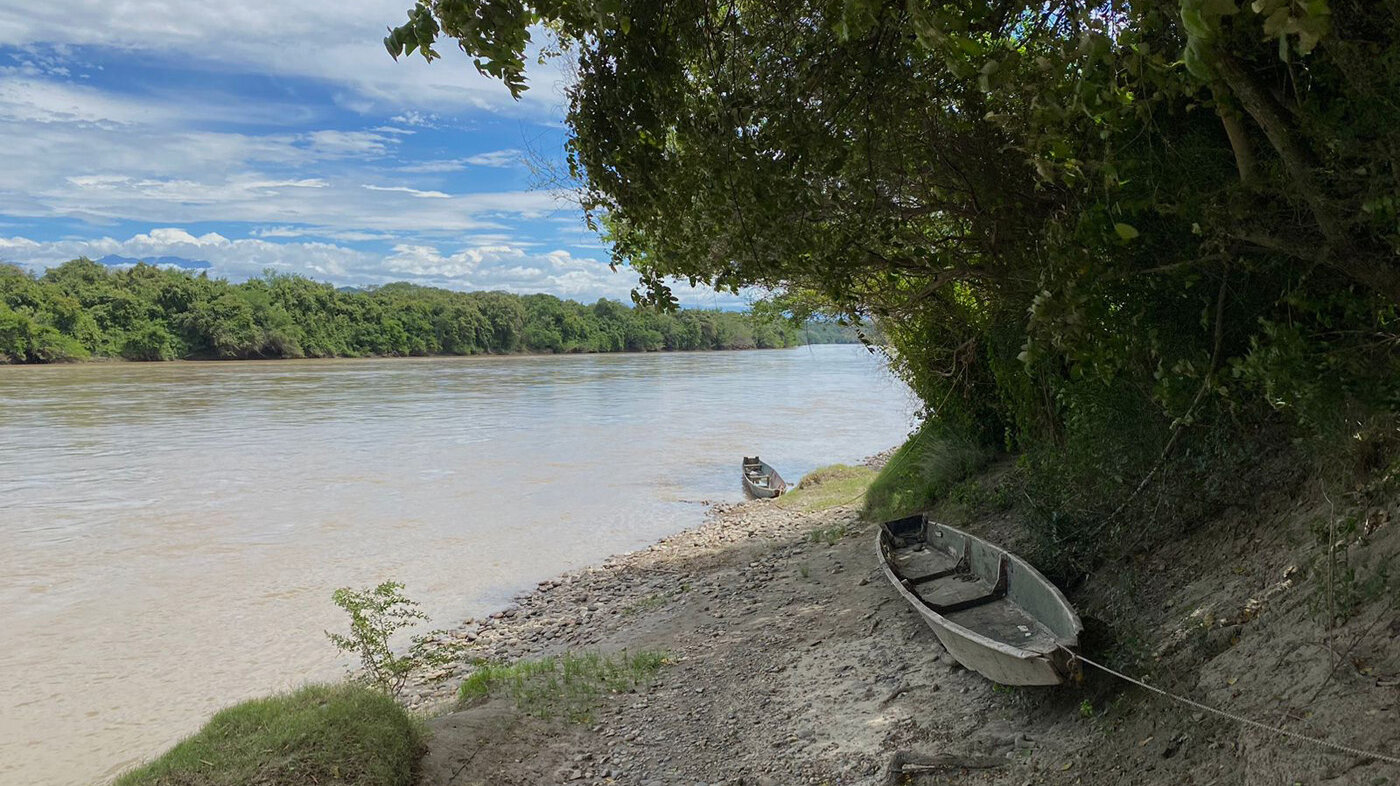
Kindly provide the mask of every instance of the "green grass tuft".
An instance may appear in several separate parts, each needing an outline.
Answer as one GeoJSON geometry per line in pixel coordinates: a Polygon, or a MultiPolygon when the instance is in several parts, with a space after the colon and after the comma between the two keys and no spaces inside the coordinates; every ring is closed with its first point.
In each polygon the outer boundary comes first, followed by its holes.
{"type": "Polygon", "coordinates": [[[776,504],[785,509],[803,512],[813,512],[859,501],[876,474],[872,468],[837,464],[817,469],[806,475],[794,489],[779,497],[776,504]]]}
{"type": "Polygon", "coordinates": [[[202,729],[155,760],[118,778],[113,786],[302,786],[315,783],[342,786],[409,786],[414,782],[416,767],[424,748],[423,728],[387,695],[358,684],[308,686],[289,694],[249,701],[227,708],[214,715],[202,729]]]}
{"type": "Polygon", "coordinates": [[[621,613],[628,617],[650,612],[665,607],[674,599],[688,592],[690,588],[688,584],[682,584],[676,588],[664,593],[654,593],[644,597],[633,603],[621,609],[621,613]]]}
{"type": "Polygon", "coordinates": [[[927,423],[894,453],[879,474],[870,484],[865,497],[865,517],[875,521],[886,521],[926,509],[945,497],[962,481],[986,466],[994,456],[994,451],[969,440],[945,433],[935,424],[927,423]]]}
{"type": "Polygon", "coordinates": [[[589,722],[592,708],[607,694],[624,693],[650,681],[667,661],[667,653],[648,651],[608,656],[597,653],[573,653],[507,665],[489,662],[481,663],[462,684],[459,692],[461,704],[471,704],[493,696],[508,696],[523,711],[541,718],[563,717],[576,722],[589,722]]]}

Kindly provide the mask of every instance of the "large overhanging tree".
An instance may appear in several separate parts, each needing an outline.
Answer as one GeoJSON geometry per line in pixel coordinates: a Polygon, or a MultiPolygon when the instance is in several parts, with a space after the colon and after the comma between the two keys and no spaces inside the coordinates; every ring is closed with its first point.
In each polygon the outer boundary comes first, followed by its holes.
{"type": "Polygon", "coordinates": [[[1400,4],[1392,0],[1139,0],[1098,4],[996,0],[880,2],[876,0],[439,0],[419,3],[385,41],[391,54],[436,57],[440,39],[454,39],[480,69],[520,95],[531,35],[544,34],[578,63],[569,94],[569,162],[591,219],[604,227],[616,260],[642,274],[642,298],[668,304],[670,276],[728,289],[757,285],[846,313],[881,317],[906,374],[933,409],[1010,443],[1069,439],[1099,388],[1122,391],[1176,429],[1213,411],[1239,418],[1241,401],[1263,401],[1306,422],[1360,402],[1384,409],[1397,407],[1400,172],[1400,4]]]}

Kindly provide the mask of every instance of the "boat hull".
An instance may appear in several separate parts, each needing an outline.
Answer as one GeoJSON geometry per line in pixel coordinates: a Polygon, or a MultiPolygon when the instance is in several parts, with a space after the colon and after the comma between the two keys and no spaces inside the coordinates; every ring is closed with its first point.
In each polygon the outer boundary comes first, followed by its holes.
{"type": "MultiPolygon", "coordinates": [[[[887,526],[882,526],[875,546],[883,571],[898,593],[918,612],[956,662],[1002,685],[1061,685],[1075,674],[1071,650],[1077,643],[1082,626],[1077,615],[1052,584],[1021,559],[970,534],[925,520],[922,527],[953,544],[947,565],[955,561],[958,567],[941,571],[949,574],[946,581],[961,581],[965,587],[978,568],[991,591],[984,598],[945,605],[930,602],[936,582],[916,584],[898,568],[897,539],[887,526]],[[1016,630],[1023,631],[1029,643],[1022,647],[1003,639],[1014,639],[1016,630]],[[1002,641],[993,637],[999,629],[1002,641]],[[1038,611],[1044,619],[1034,617],[1038,611]]],[[[939,554],[934,545],[928,554],[939,554]]]]}
{"type": "Polygon", "coordinates": [[[777,498],[782,492],[774,489],[759,487],[754,484],[745,477],[744,486],[748,494],[756,498],[777,498]]]}
{"type": "Polygon", "coordinates": [[[751,459],[746,457],[741,465],[741,473],[743,485],[746,492],[756,498],[775,498],[781,495],[787,488],[786,483],[774,468],[755,457],[751,459]]]}

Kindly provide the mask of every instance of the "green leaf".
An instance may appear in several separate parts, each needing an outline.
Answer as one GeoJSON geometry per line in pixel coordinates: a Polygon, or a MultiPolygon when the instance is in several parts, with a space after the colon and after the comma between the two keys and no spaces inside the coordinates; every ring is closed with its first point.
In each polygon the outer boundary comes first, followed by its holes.
{"type": "Polygon", "coordinates": [[[909,0],[907,5],[911,23],[914,28],[916,38],[920,45],[927,49],[932,49],[947,38],[933,22],[923,8],[920,0],[909,0]]]}
{"type": "Polygon", "coordinates": [[[1225,16],[1233,15],[1238,13],[1239,9],[1234,0],[1204,0],[1201,5],[1201,10],[1204,15],[1225,16]]]}
{"type": "Polygon", "coordinates": [[[1137,238],[1140,234],[1136,228],[1128,224],[1119,222],[1114,224],[1114,229],[1118,236],[1125,240],[1132,240],[1137,238]]]}
{"type": "Polygon", "coordinates": [[[1183,52],[1183,61],[1188,72],[1202,81],[1209,81],[1212,77],[1212,69],[1202,54],[1200,39],[1191,39],[1183,52]]]}
{"type": "Polygon", "coordinates": [[[1264,22],[1263,29],[1266,36],[1273,37],[1278,35],[1283,32],[1285,25],[1289,22],[1290,18],[1289,9],[1285,7],[1277,9],[1264,22]]]}
{"type": "Polygon", "coordinates": [[[1215,33],[1215,27],[1206,21],[1199,9],[1194,9],[1183,7],[1180,14],[1182,21],[1190,39],[1209,39],[1215,33]]]}

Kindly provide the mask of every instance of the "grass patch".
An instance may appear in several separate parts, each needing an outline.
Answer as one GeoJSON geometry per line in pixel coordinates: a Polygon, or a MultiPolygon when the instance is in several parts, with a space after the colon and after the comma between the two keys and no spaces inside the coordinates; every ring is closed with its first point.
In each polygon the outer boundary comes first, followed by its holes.
{"type": "Polygon", "coordinates": [[[785,509],[809,513],[858,501],[877,474],[872,468],[838,464],[817,469],[806,475],[794,489],[779,497],[776,504],[785,509]]]}
{"type": "Polygon", "coordinates": [[[216,713],[203,728],[159,758],[118,778],[113,786],[300,786],[317,783],[341,786],[411,786],[424,745],[421,725],[387,695],[357,684],[308,686],[289,694],[247,701],[216,713]]]}
{"type": "Polygon", "coordinates": [[[604,695],[626,692],[651,681],[667,659],[666,653],[651,651],[606,656],[598,653],[573,653],[507,665],[489,662],[483,663],[462,683],[459,694],[462,704],[471,704],[493,696],[508,696],[523,711],[541,718],[564,717],[575,722],[589,722],[592,709],[604,695]]]}
{"type": "Polygon", "coordinates": [[[926,423],[898,449],[870,484],[865,497],[865,518],[877,521],[885,521],[926,509],[945,497],[962,481],[987,466],[994,456],[994,451],[970,440],[948,434],[936,424],[926,423]]]}
{"type": "Polygon", "coordinates": [[[665,606],[672,600],[689,591],[689,584],[682,584],[677,589],[664,593],[653,593],[623,608],[620,612],[625,616],[632,616],[656,610],[665,606]]]}
{"type": "Polygon", "coordinates": [[[815,543],[823,543],[829,546],[835,545],[846,535],[848,531],[845,524],[836,524],[829,527],[821,528],[812,531],[809,535],[809,541],[815,543]]]}

